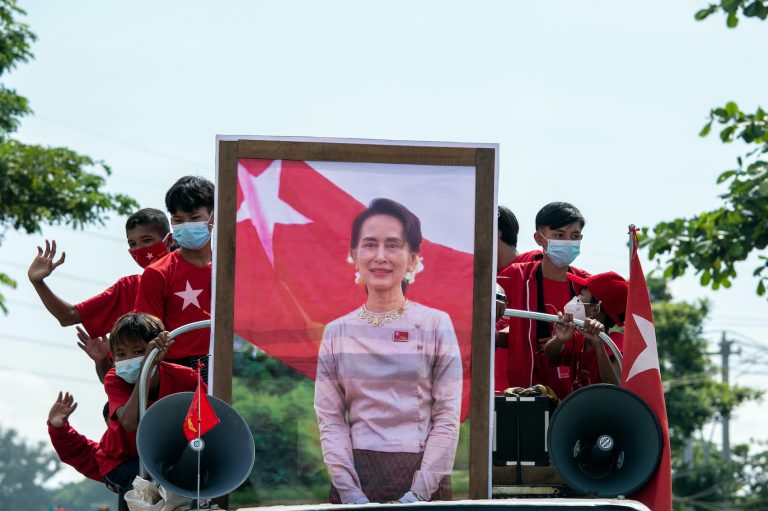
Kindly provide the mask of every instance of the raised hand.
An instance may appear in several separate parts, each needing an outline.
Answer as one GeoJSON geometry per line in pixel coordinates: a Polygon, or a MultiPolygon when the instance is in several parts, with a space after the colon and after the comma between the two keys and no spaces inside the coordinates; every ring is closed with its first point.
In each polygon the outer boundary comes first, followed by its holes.
{"type": "Polygon", "coordinates": [[[57,399],[49,411],[48,421],[53,427],[60,428],[67,422],[68,418],[75,410],[77,406],[73,396],[67,392],[63,394],[60,390],[57,399]]]}
{"type": "Polygon", "coordinates": [[[31,282],[36,283],[42,282],[46,277],[50,275],[55,268],[64,263],[65,259],[65,254],[63,251],[58,261],[54,261],[56,253],[56,244],[55,240],[50,241],[45,240],[45,251],[39,245],[37,248],[39,254],[35,257],[28,270],[28,277],[31,282]]]}
{"type": "Polygon", "coordinates": [[[79,326],[77,326],[78,347],[79,347],[93,360],[98,363],[104,361],[109,356],[110,350],[108,342],[108,338],[106,335],[101,337],[91,338],[85,330],[79,326]]]}

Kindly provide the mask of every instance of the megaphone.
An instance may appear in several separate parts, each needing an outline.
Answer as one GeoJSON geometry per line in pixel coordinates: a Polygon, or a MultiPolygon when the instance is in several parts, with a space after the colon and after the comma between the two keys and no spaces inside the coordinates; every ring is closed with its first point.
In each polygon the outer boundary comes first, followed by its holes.
{"type": "Polygon", "coordinates": [[[182,427],[195,392],[181,392],[164,397],[149,407],[140,422],[137,432],[137,448],[139,456],[147,471],[155,481],[171,492],[192,499],[197,498],[198,449],[200,461],[200,498],[214,498],[227,494],[239,487],[249,476],[255,461],[255,449],[253,437],[245,420],[228,404],[212,395],[208,397],[214,411],[220,420],[219,424],[202,436],[202,445],[198,444],[196,439],[191,443],[186,439],[182,427]]]}
{"type": "Polygon", "coordinates": [[[623,388],[607,384],[596,384],[579,389],[568,396],[555,411],[550,423],[548,442],[552,460],[561,476],[568,486],[582,494],[594,497],[612,497],[630,495],[641,488],[657,470],[662,452],[662,435],[659,423],[654,413],[639,396],[623,388]]]}

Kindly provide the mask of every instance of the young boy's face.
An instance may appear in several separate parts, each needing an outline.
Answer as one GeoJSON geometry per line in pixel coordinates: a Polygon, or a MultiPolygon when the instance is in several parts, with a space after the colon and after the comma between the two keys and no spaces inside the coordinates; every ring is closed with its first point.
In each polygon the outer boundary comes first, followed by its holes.
{"type": "Polygon", "coordinates": [[[150,246],[162,240],[162,236],[158,233],[156,229],[148,225],[138,225],[127,231],[126,234],[130,250],[138,249],[150,246]]]}
{"type": "Polygon", "coordinates": [[[199,222],[204,221],[208,222],[212,212],[213,211],[209,211],[207,207],[202,206],[188,212],[179,210],[171,214],[171,224],[174,225],[190,222],[199,222]]]}
{"type": "Polygon", "coordinates": [[[119,362],[121,361],[144,356],[148,344],[142,340],[138,339],[126,339],[116,345],[112,354],[114,362],[119,362]]]}

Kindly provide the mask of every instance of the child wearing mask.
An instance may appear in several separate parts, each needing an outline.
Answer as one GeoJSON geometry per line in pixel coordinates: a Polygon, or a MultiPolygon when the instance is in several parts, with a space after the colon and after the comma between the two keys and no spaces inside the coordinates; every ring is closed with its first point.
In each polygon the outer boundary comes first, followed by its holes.
{"type": "Polygon", "coordinates": [[[139,473],[139,462],[136,445],[136,432],[139,421],[139,386],[137,381],[142,369],[146,355],[155,347],[160,351],[152,363],[155,368],[148,381],[148,407],[157,400],[173,393],[196,390],[198,382],[197,374],[192,369],[163,361],[174,341],[168,339],[168,333],[159,319],[150,315],[141,313],[129,313],[118,319],[109,335],[109,344],[115,366],[105,375],[104,386],[109,405],[107,429],[101,439],[96,458],[100,472],[109,487],[119,490],[119,511],[128,509],[124,499],[125,493],[131,489],[133,480],[139,473]]]}
{"type": "MultiPolygon", "coordinates": [[[[160,318],[170,331],[189,323],[211,319],[212,258],[211,234],[214,206],[214,184],[203,177],[186,176],[179,179],[167,192],[165,198],[166,207],[171,216],[172,239],[180,248],[161,260],[149,265],[144,271],[136,298],[135,311],[147,313],[160,318]]],[[[203,363],[203,379],[207,381],[210,329],[198,329],[179,336],[169,352],[168,361],[196,369],[198,360],[203,363]]]]}
{"type": "MultiPolygon", "coordinates": [[[[55,294],[46,284],[45,279],[59,266],[64,263],[66,255],[63,251],[59,260],[54,261],[57,251],[56,241],[45,240],[45,249],[38,247],[38,254],[29,267],[28,277],[44,306],[59,322],[62,326],[69,326],[81,323],[91,337],[100,337],[106,335],[120,316],[132,310],[139,285],[140,275],[131,275],[123,277],[101,293],[82,302],[73,305],[55,294]]],[[[161,210],[146,208],[134,213],[127,219],[125,229],[130,254],[142,268],[168,254],[170,245],[166,239],[170,229],[167,217],[161,210]]]]}
{"type": "Polygon", "coordinates": [[[551,359],[552,363],[570,367],[571,383],[568,393],[584,386],[596,383],[620,384],[620,374],[618,364],[609,348],[599,339],[598,334],[602,331],[609,331],[609,336],[620,352],[623,352],[623,333],[610,331],[613,326],[623,326],[624,322],[628,292],[628,282],[615,272],[606,272],[585,278],[575,275],[568,274],[569,280],[581,288],[578,297],[565,307],[564,322],[556,325],[553,337],[545,344],[544,351],[551,359]],[[572,322],[574,318],[584,320],[587,326],[582,333],[576,331],[572,322]]]}

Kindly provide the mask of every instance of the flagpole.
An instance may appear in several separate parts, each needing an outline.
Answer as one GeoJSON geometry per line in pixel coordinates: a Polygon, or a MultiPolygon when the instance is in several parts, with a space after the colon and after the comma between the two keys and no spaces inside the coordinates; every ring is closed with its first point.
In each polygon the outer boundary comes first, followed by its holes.
{"type": "Polygon", "coordinates": [[[628,228],[629,244],[629,263],[631,269],[631,264],[634,248],[634,237],[636,230],[635,224],[629,224],[628,228]]]}
{"type": "MultiPolygon", "coordinates": [[[[197,424],[197,433],[198,441],[201,441],[201,402],[202,384],[201,368],[202,364],[200,360],[198,360],[198,365],[197,369],[198,377],[198,386],[197,391],[198,395],[197,424]]],[[[197,501],[197,510],[199,510],[200,500],[200,482],[201,450],[197,450],[197,501]]]]}

